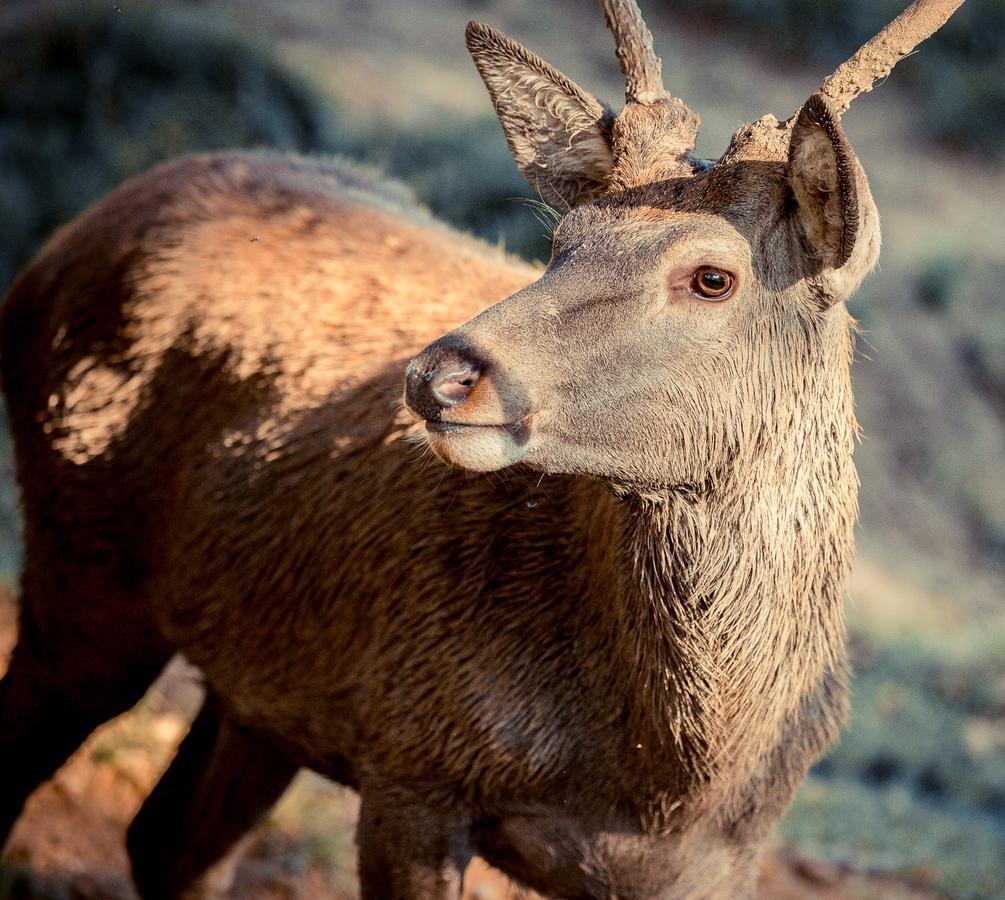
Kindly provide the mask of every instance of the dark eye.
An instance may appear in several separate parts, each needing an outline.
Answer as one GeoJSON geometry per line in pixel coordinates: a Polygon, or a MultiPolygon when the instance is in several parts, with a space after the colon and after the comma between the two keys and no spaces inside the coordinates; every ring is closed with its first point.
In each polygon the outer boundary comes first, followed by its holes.
{"type": "Polygon", "coordinates": [[[719,300],[725,299],[731,294],[734,282],[734,276],[728,272],[711,266],[702,266],[695,271],[692,277],[691,289],[694,294],[704,299],[719,300]]]}

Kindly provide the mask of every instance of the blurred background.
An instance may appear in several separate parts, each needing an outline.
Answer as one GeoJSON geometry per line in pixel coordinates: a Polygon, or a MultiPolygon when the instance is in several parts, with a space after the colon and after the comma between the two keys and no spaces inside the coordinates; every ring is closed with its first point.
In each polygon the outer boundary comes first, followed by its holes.
{"type": "MultiPolygon", "coordinates": [[[[849,614],[856,671],[852,718],[840,745],[817,765],[785,819],[765,868],[764,896],[1005,898],[1005,160],[1005,0],[970,0],[949,24],[845,115],[845,128],[869,176],[885,227],[881,265],[851,303],[863,327],[854,372],[863,437],[856,454],[862,479],[860,549],[849,614]]],[[[622,84],[608,35],[593,0],[66,0],[4,0],[0,6],[0,293],[50,232],[122,181],[164,159],[209,148],[258,147],[347,156],[377,167],[449,222],[530,259],[547,259],[548,231],[524,200],[533,196],[512,164],[488,100],[463,47],[464,24],[475,17],[504,29],[613,106],[621,102],[622,84]]],[[[703,118],[698,155],[719,156],[735,126],[769,112],[785,118],[845,58],[900,11],[906,0],[642,0],[669,86],[703,118]]],[[[198,676],[178,665],[136,710],[97,733],[50,787],[36,796],[15,837],[0,897],[129,897],[121,830],[170,755],[198,698],[198,676]]],[[[355,798],[316,777],[302,776],[255,839],[239,872],[235,897],[353,897],[355,798]]],[[[15,636],[19,524],[9,440],[0,426],[0,665],[15,636]]],[[[469,896],[503,896],[503,887],[486,876],[468,886],[469,896]]]]}

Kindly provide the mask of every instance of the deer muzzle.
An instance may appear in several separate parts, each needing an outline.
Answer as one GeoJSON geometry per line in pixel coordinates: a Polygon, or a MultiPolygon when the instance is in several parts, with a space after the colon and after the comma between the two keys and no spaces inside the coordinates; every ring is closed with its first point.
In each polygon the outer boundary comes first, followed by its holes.
{"type": "Polygon", "coordinates": [[[531,435],[533,418],[530,404],[522,393],[499,374],[498,368],[459,335],[452,333],[431,344],[411,361],[406,370],[405,387],[405,404],[413,414],[424,420],[426,440],[433,452],[443,461],[476,471],[490,471],[513,464],[522,458],[531,435]]]}

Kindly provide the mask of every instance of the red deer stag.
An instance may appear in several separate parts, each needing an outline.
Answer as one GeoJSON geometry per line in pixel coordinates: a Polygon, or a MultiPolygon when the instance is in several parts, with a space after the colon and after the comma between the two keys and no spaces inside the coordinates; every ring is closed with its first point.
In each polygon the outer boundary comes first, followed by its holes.
{"type": "Polygon", "coordinates": [[[854,327],[844,304],[878,258],[880,225],[865,177],[839,123],[850,102],[945,21],[962,0],[920,0],[849,60],[785,123],[768,116],[738,130],[718,162],[690,158],[699,119],[661,84],[661,65],[634,0],[601,0],[627,84],[627,103],[617,115],[527,49],[476,22],[466,36],[518,166],[544,198],[568,206],[543,273],[437,224],[336,164],[235,154],[201,156],[165,166],[124,186],[56,234],[12,287],[2,313],[2,365],[26,518],[20,638],[0,694],[0,835],[6,835],[27,798],[98,724],[133,705],[176,650],[203,670],[209,696],[171,766],[129,829],[134,880],[148,899],[189,891],[306,766],[358,788],[363,799],[358,834],[362,888],[366,897],[455,897],[467,859],[477,853],[524,885],[562,897],[741,898],[754,890],[756,853],[814,759],[835,737],[845,713],[847,664],[841,623],[857,498],[850,365],[854,327]],[[407,365],[404,411],[391,399],[408,357],[448,328],[407,365]],[[416,462],[416,440],[452,466],[416,462]],[[503,482],[469,474],[518,466],[503,482]]]}

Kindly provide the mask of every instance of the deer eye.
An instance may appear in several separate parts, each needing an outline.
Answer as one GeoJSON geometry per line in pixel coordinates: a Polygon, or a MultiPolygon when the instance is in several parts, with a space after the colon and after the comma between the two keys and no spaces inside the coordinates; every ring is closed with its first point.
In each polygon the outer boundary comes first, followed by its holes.
{"type": "Polygon", "coordinates": [[[704,299],[717,300],[726,299],[732,292],[735,277],[729,272],[710,266],[702,266],[694,272],[691,282],[691,292],[704,299]]]}

